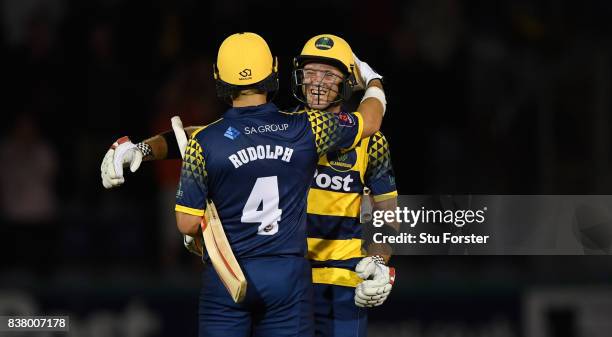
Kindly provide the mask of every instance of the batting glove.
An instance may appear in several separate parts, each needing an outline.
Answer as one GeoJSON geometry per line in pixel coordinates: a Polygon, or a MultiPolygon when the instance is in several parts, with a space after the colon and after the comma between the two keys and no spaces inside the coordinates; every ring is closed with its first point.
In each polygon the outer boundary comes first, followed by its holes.
{"type": "Polygon", "coordinates": [[[144,154],[143,151],[150,153],[150,148],[147,144],[139,143],[138,146],[132,143],[127,136],[125,136],[117,140],[106,153],[101,166],[101,176],[103,186],[108,189],[119,186],[124,183],[123,168],[124,165],[129,165],[131,172],[135,172],[141,165],[144,154]]]}
{"type": "Polygon", "coordinates": [[[382,80],[383,76],[379,74],[370,67],[367,63],[362,61],[353,53],[353,57],[355,62],[355,64],[358,70],[357,76],[358,88],[362,89],[366,88],[370,81],[377,79],[382,80]]]}
{"type": "Polygon", "coordinates": [[[355,271],[359,277],[365,280],[356,287],[354,300],[356,305],[360,307],[373,307],[381,305],[386,300],[390,293],[395,280],[395,269],[386,266],[382,257],[378,256],[369,256],[362,259],[356,266],[355,271]]]}
{"type": "Polygon", "coordinates": [[[191,236],[187,235],[183,235],[183,243],[186,249],[190,252],[198,256],[202,256],[203,255],[203,251],[202,238],[195,238],[191,236]]]}

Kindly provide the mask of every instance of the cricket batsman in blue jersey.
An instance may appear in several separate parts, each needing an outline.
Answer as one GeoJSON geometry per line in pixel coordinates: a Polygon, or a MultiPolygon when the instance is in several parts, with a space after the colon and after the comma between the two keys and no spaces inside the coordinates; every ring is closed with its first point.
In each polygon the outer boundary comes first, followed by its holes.
{"type": "MultiPolygon", "coordinates": [[[[232,106],[220,120],[194,131],[185,152],[176,202],[177,225],[182,234],[198,238],[206,199],[215,203],[227,237],[249,283],[244,302],[235,303],[224,288],[216,272],[208,263],[204,266],[200,307],[200,336],[313,336],[311,268],[307,259],[306,222],[306,202],[319,157],[340,149],[355,147],[362,138],[372,136],[379,128],[386,103],[379,79],[369,79],[363,100],[355,113],[334,113],[308,109],[290,113],[281,112],[274,104],[268,102],[268,94],[277,90],[276,62],[263,39],[254,33],[242,33],[229,36],[220,47],[215,72],[218,96],[231,101],[232,106]]],[[[155,151],[150,145],[140,143],[135,145],[125,138],[115,143],[102,165],[103,184],[107,187],[122,183],[122,166],[128,163],[133,171],[138,168],[139,161],[155,151]]],[[[343,81],[335,85],[339,90],[356,84],[343,81]]],[[[366,273],[379,266],[375,261],[364,266],[366,273]]],[[[328,44],[320,48],[329,49],[334,48],[328,44]]],[[[351,72],[356,66],[351,62],[351,72]]]]}

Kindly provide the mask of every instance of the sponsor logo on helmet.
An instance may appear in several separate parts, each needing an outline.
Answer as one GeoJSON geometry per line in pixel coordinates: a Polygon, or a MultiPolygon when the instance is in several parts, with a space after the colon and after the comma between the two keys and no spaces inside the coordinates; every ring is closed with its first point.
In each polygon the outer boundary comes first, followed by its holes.
{"type": "Polygon", "coordinates": [[[327,37],[321,37],[315,41],[315,47],[321,50],[328,50],[332,48],[334,44],[333,40],[331,38],[327,37]]]}
{"type": "Polygon", "coordinates": [[[239,73],[240,77],[239,80],[248,80],[252,78],[252,74],[251,69],[246,68],[240,72],[239,73]]]}

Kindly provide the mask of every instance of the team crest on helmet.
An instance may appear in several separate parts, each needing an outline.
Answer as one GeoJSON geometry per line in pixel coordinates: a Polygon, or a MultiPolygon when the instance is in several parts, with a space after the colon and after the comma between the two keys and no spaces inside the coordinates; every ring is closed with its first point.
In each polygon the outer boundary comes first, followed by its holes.
{"type": "Polygon", "coordinates": [[[315,41],[315,47],[322,50],[327,50],[332,48],[334,44],[334,43],[332,39],[328,37],[321,37],[315,41]]]}

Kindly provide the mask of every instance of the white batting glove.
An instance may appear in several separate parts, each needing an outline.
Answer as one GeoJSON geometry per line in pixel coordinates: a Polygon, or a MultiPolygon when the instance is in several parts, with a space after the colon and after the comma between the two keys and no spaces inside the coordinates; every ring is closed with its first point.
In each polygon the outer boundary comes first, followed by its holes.
{"type": "Polygon", "coordinates": [[[384,264],[384,260],[379,256],[369,256],[362,259],[356,266],[355,271],[359,277],[365,280],[356,287],[354,300],[356,305],[360,307],[373,307],[381,305],[386,300],[390,293],[395,279],[395,269],[389,267],[384,264]]]}
{"type": "Polygon", "coordinates": [[[172,129],[173,129],[182,158],[184,158],[185,151],[188,144],[188,140],[185,132],[183,126],[182,122],[179,116],[175,116],[171,118],[172,129]]]}
{"type": "Polygon", "coordinates": [[[183,243],[186,249],[190,252],[198,256],[202,256],[203,252],[202,238],[195,238],[191,236],[187,235],[183,235],[183,243]]]}
{"type": "Polygon", "coordinates": [[[383,76],[379,74],[370,67],[367,63],[362,61],[353,53],[353,57],[355,62],[355,64],[358,70],[357,75],[358,89],[365,89],[371,80],[378,79],[382,80],[383,76]]]}
{"type": "Polygon", "coordinates": [[[135,172],[140,166],[142,162],[143,155],[142,151],[125,136],[117,140],[106,153],[101,166],[101,176],[103,186],[108,189],[119,186],[124,183],[123,168],[124,165],[129,165],[131,172],[135,172]]]}

